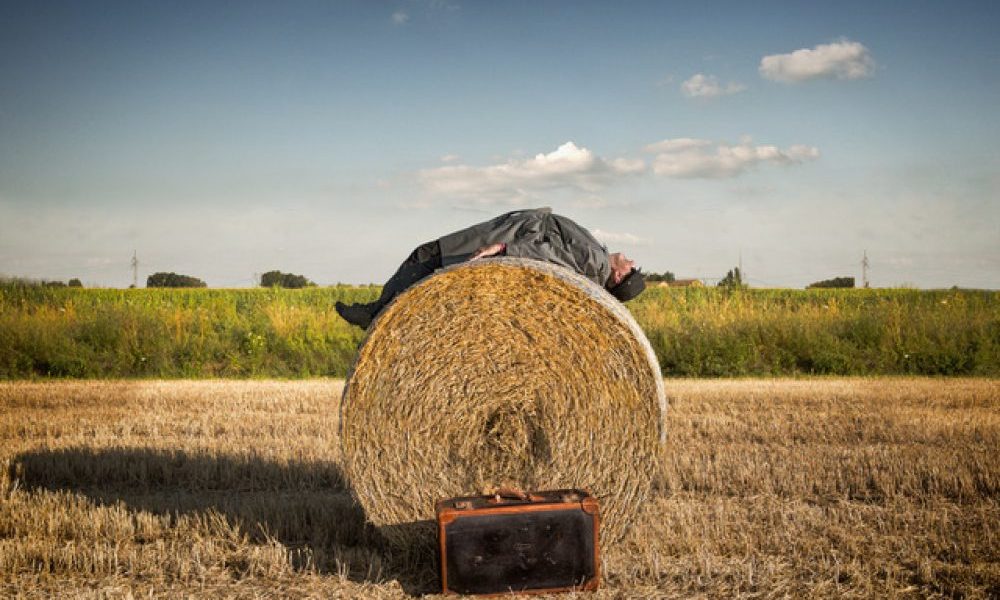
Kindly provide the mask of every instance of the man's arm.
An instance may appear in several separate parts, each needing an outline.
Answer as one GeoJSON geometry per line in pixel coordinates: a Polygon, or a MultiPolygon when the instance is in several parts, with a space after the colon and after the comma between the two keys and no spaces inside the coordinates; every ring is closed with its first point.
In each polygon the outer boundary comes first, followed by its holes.
{"type": "Polygon", "coordinates": [[[497,255],[502,253],[506,250],[507,244],[500,242],[485,246],[477,250],[469,259],[469,261],[497,255]]]}

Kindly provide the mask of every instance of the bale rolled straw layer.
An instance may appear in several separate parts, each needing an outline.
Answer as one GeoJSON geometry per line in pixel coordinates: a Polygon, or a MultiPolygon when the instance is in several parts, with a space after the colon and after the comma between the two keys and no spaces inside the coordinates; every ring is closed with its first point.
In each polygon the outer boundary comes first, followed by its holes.
{"type": "Polygon", "coordinates": [[[341,401],[341,433],[345,473],[368,518],[392,542],[405,545],[417,543],[411,523],[433,518],[433,503],[443,497],[487,492],[510,484],[527,490],[583,487],[598,496],[602,507],[602,535],[607,541],[621,538],[648,496],[664,432],[665,397],[657,361],[644,334],[624,306],[593,282],[560,266],[525,259],[499,258],[464,263],[435,273],[397,298],[373,324],[353,366],[341,401]]]}

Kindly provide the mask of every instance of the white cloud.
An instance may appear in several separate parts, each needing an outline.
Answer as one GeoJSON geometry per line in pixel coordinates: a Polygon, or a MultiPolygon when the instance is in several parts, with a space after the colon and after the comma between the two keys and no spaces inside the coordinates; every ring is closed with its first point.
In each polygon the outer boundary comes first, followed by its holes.
{"type": "Polygon", "coordinates": [[[844,40],[839,42],[818,45],[811,49],[803,48],[790,53],[765,56],[760,60],[759,71],[762,77],[779,82],[793,83],[815,79],[858,79],[872,76],[875,68],[875,63],[866,47],[861,43],[844,40]]]}
{"type": "Polygon", "coordinates": [[[645,146],[643,150],[650,153],[663,153],[685,151],[699,148],[711,145],[712,141],[692,138],[673,138],[650,144],[645,146]]]}
{"type": "Polygon", "coordinates": [[[773,145],[753,145],[749,138],[744,138],[739,144],[733,145],[720,141],[713,150],[711,141],[688,138],[675,138],[647,145],[645,151],[656,154],[652,164],[653,172],[658,175],[680,178],[727,178],[739,175],[751,168],[763,163],[782,165],[798,164],[819,157],[818,148],[802,145],[792,145],[784,151],[773,145]]]}
{"type": "Polygon", "coordinates": [[[712,98],[727,95],[731,95],[739,93],[746,90],[746,86],[735,82],[731,82],[722,87],[715,76],[697,73],[681,84],[681,91],[688,97],[712,98]]]}
{"type": "Polygon", "coordinates": [[[441,162],[450,163],[458,161],[461,158],[457,155],[453,154],[447,154],[440,158],[441,162]]]}
{"type": "Polygon", "coordinates": [[[617,158],[608,160],[598,157],[588,149],[569,141],[548,154],[540,153],[529,159],[509,159],[501,164],[479,167],[464,165],[451,165],[419,171],[418,179],[430,193],[492,202],[498,200],[517,203],[530,197],[533,192],[563,188],[591,193],[606,187],[617,180],[642,173],[646,170],[646,163],[640,159],[617,158]]]}
{"type": "Polygon", "coordinates": [[[604,231],[600,229],[596,229],[592,231],[595,238],[603,243],[608,244],[639,246],[647,245],[651,241],[646,238],[640,237],[630,233],[620,233],[604,231]]]}
{"type": "Polygon", "coordinates": [[[799,144],[791,145],[786,152],[792,162],[804,162],[808,160],[813,160],[819,157],[820,154],[818,148],[799,144]]]}
{"type": "Polygon", "coordinates": [[[394,25],[403,25],[408,22],[410,17],[404,10],[398,10],[391,14],[391,20],[394,25]]]}

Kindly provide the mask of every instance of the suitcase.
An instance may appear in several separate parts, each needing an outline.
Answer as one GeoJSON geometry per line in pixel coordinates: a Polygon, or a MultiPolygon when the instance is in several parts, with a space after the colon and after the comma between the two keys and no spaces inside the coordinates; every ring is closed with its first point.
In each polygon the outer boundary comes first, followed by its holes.
{"type": "Polygon", "coordinates": [[[598,589],[600,574],[599,549],[599,507],[596,499],[584,490],[567,489],[542,492],[526,493],[514,490],[503,490],[494,495],[449,498],[436,503],[442,592],[468,594],[541,593],[560,591],[598,589]]]}

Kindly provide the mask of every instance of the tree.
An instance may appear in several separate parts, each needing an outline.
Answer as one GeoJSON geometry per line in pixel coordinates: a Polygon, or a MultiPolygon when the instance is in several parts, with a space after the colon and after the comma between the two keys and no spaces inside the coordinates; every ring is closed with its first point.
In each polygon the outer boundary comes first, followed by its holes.
{"type": "Polygon", "coordinates": [[[742,280],[742,276],[739,267],[736,267],[728,271],[725,277],[720,280],[717,285],[724,288],[731,289],[741,289],[747,287],[745,283],[742,280]]]}
{"type": "Polygon", "coordinates": [[[207,287],[205,282],[195,277],[168,272],[158,272],[148,276],[146,286],[149,288],[164,288],[207,287]]]}
{"type": "Polygon", "coordinates": [[[831,279],[815,282],[808,285],[806,289],[815,288],[855,288],[855,277],[837,277],[831,279]]]}
{"type": "Polygon", "coordinates": [[[276,270],[272,270],[261,275],[260,282],[260,287],[268,287],[299,288],[314,286],[316,285],[304,276],[290,273],[286,273],[276,270]]]}
{"type": "Polygon", "coordinates": [[[650,282],[666,282],[668,283],[676,281],[675,274],[669,271],[665,271],[664,273],[660,274],[654,272],[644,273],[643,274],[645,281],[650,282]]]}
{"type": "Polygon", "coordinates": [[[68,286],[71,287],[76,287],[81,288],[84,286],[83,285],[80,279],[77,278],[73,278],[68,281],[68,286]]]}

